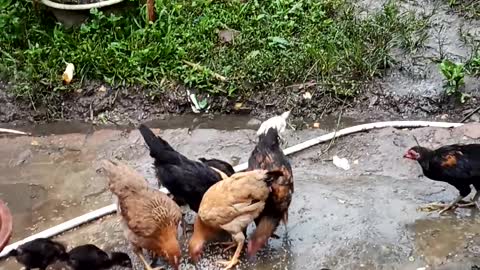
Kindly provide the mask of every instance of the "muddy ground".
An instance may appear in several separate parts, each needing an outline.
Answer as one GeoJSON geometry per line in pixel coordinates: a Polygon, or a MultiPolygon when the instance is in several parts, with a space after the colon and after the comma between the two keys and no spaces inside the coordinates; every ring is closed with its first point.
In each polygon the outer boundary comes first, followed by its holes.
{"type": "MultiPolygon", "coordinates": [[[[443,59],[449,59],[463,63],[467,62],[480,46],[480,21],[448,6],[448,1],[432,0],[398,0],[403,11],[413,11],[421,18],[428,18],[428,25],[424,33],[419,33],[418,40],[422,40],[421,45],[410,51],[394,48],[392,55],[394,66],[381,72],[381,76],[363,85],[361,92],[354,98],[338,98],[316,82],[311,81],[285,87],[275,86],[246,93],[236,98],[229,98],[222,96],[211,96],[209,113],[218,114],[250,114],[263,118],[270,114],[291,110],[298,120],[313,121],[330,114],[336,114],[343,109],[345,115],[355,115],[362,114],[375,119],[430,118],[439,118],[459,120],[478,106],[480,98],[480,78],[466,75],[464,91],[473,97],[464,104],[460,104],[454,97],[445,97],[443,86],[443,78],[439,70],[439,62],[443,59]],[[307,91],[313,95],[308,101],[302,96],[307,91]]],[[[86,82],[69,94],[56,93],[47,95],[43,103],[32,100],[19,100],[8,94],[8,90],[13,84],[0,83],[0,123],[21,124],[60,120],[72,120],[90,122],[131,124],[164,117],[169,114],[184,114],[192,111],[184,87],[180,86],[173,89],[146,89],[138,87],[112,87],[100,82],[86,82]]],[[[361,11],[360,15],[381,9],[386,0],[365,0],[356,2],[361,11]]],[[[480,118],[480,114],[476,114],[470,119],[477,122],[480,118]]]]}
{"type": "MultiPolygon", "coordinates": [[[[420,167],[412,161],[404,160],[402,156],[407,148],[415,144],[412,134],[423,144],[432,147],[455,142],[479,142],[479,125],[470,124],[456,129],[421,128],[413,130],[383,129],[337,139],[327,153],[323,153],[328,144],[316,146],[290,157],[295,179],[295,190],[287,232],[284,227],[278,229],[282,239],[270,241],[268,247],[252,262],[242,257],[239,269],[319,269],[324,266],[333,269],[434,269],[469,269],[474,264],[480,264],[480,221],[477,209],[459,209],[443,216],[417,211],[418,206],[430,202],[451,200],[458,194],[454,188],[444,183],[431,181],[421,176],[420,167]],[[336,168],[331,161],[333,154],[350,160],[352,168],[346,171],[336,168]]],[[[87,126],[65,124],[54,126],[39,126],[32,128],[33,137],[0,137],[0,197],[7,201],[14,215],[14,241],[89,211],[112,203],[113,197],[105,188],[105,179],[96,173],[98,161],[104,158],[115,158],[124,160],[144,174],[152,185],[156,184],[151,166],[152,161],[138,131],[125,129],[96,129],[87,126]]],[[[218,121],[204,123],[199,129],[191,128],[161,129],[160,134],[182,153],[191,158],[206,157],[222,158],[236,164],[245,162],[254,146],[253,140],[258,122],[244,118],[225,118],[221,122],[229,124],[222,129],[218,121]]],[[[123,235],[116,216],[112,215],[64,234],[58,238],[72,247],[79,244],[94,243],[110,251],[115,250],[127,251],[133,257],[123,235]]],[[[288,130],[286,137],[290,146],[327,132],[336,122],[322,122],[322,129],[299,131],[288,130]]],[[[223,254],[215,247],[205,254],[197,269],[216,269],[214,261],[219,258],[227,258],[231,253],[223,254]]],[[[7,270],[19,269],[13,259],[0,263],[0,268],[7,270]]],[[[181,269],[194,269],[185,256],[181,269]]],[[[166,120],[151,124],[159,127],[170,122],[166,120]]],[[[341,125],[351,125],[348,119],[341,125]]],[[[63,265],[56,265],[53,269],[61,269],[63,265]]],[[[135,258],[137,269],[142,269],[135,258]]]]}

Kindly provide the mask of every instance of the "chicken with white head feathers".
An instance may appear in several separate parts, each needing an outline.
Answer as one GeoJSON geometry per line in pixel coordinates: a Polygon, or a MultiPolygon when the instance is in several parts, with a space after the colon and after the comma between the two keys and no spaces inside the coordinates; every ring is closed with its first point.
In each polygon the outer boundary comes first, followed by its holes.
{"type": "Polygon", "coordinates": [[[281,134],[285,131],[287,124],[286,120],[287,120],[289,116],[291,111],[287,111],[279,115],[277,115],[270,118],[263,122],[262,123],[257,131],[257,137],[260,137],[260,135],[266,135],[269,129],[272,128],[276,129],[278,132],[279,138],[283,144],[285,141],[281,134]]]}

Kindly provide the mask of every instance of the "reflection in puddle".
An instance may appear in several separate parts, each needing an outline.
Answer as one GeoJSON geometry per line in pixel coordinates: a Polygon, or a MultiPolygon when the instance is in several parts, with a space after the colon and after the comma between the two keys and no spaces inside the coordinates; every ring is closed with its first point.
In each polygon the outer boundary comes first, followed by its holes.
{"type": "Polygon", "coordinates": [[[471,209],[462,211],[471,211],[473,215],[458,217],[453,215],[449,216],[418,220],[411,226],[411,230],[414,234],[414,243],[415,255],[422,257],[430,265],[438,265],[448,262],[451,257],[464,256],[465,251],[480,254],[480,220],[476,209],[471,209]]]}

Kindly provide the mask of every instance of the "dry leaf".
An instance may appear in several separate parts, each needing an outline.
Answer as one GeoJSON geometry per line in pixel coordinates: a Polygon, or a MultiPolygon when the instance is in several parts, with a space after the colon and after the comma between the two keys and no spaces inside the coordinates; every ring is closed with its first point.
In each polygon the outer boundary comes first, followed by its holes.
{"type": "Polygon", "coordinates": [[[72,63],[67,63],[67,66],[62,76],[62,78],[65,84],[70,84],[71,80],[72,82],[75,67],[74,66],[72,63]]]}
{"type": "Polygon", "coordinates": [[[106,87],[102,85],[102,86],[99,87],[98,91],[101,92],[106,92],[107,91],[106,87]]]}
{"type": "Polygon", "coordinates": [[[311,93],[307,91],[307,92],[304,93],[303,96],[304,99],[309,100],[312,98],[312,94],[311,93]]]}

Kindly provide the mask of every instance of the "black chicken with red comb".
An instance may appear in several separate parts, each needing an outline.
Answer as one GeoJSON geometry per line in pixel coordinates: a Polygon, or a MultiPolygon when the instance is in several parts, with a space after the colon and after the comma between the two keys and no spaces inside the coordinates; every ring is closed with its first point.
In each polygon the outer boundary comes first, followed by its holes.
{"type": "Polygon", "coordinates": [[[411,147],[404,156],[404,158],[415,160],[421,165],[424,175],[433,180],[446,182],[458,189],[460,194],[454,201],[449,204],[436,204],[431,206],[442,207],[441,214],[448,210],[461,206],[470,206],[474,204],[480,209],[480,203],[477,201],[480,196],[480,144],[454,144],[441,147],[434,150],[419,146],[411,147]],[[472,202],[467,204],[458,204],[461,200],[470,194],[471,190],[470,185],[473,185],[477,191],[473,198],[472,202]]]}

